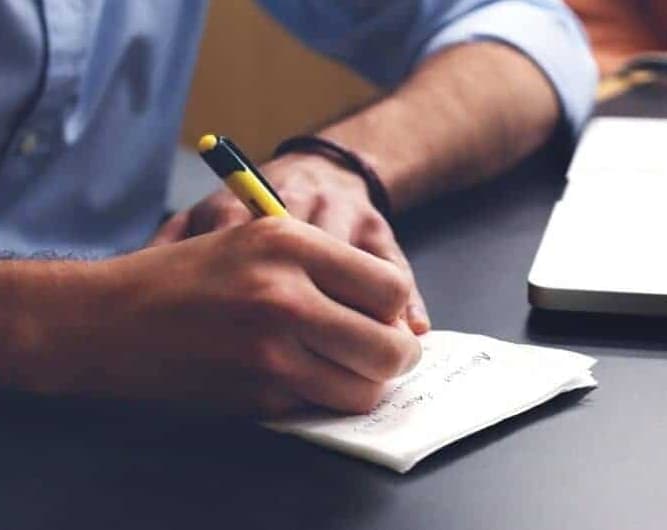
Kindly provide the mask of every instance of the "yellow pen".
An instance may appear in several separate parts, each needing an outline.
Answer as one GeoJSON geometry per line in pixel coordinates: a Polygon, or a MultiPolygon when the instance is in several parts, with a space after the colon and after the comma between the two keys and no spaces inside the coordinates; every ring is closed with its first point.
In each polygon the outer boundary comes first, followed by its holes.
{"type": "Polygon", "coordinates": [[[211,134],[206,134],[200,140],[198,146],[200,154],[204,160],[219,177],[224,181],[227,186],[256,217],[270,216],[283,217],[289,216],[285,205],[268,181],[235,144],[228,138],[211,134]]]}

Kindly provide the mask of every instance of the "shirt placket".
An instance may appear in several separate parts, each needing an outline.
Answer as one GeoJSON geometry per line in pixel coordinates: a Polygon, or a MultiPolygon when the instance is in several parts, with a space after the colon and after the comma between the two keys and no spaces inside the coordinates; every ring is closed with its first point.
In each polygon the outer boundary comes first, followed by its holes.
{"type": "Polygon", "coordinates": [[[41,0],[43,27],[42,33],[46,49],[46,62],[41,83],[40,92],[33,105],[14,132],[9,146],[6,169],[11,179],[26,179],[40,172],[49,158],[63,143],[63,126],[66,115],[76,105],[85,57],[87,20],[86,0],[41,0]]]}

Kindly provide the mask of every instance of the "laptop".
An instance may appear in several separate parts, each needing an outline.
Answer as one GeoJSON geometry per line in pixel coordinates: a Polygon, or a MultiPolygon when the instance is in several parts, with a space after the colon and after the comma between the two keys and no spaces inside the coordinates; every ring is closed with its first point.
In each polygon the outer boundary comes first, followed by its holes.
{"type": "Polygon", "coordinates": [[[585,130],[567,174],[567,185],[561,199],[554,208],[528,277],[529,302],[540,309],[661,316],[667,316],[667,119],[601,117],[593,119],[585,130]]]}

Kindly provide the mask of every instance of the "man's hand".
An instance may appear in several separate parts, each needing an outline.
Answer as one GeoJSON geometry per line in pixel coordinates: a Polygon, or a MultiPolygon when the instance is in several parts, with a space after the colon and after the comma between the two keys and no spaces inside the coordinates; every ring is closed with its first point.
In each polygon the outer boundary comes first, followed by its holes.
{"type": "MultiPolygon", "coordinates": [[[[268,178],[286,204],[290,215],[320,227],[341,241],[347,242],[378,257],[393,262],[410,278],[410,298],[401,315],[416,334],[425,333],[430,327],[423,300],[418,290],[409,264],[396,241],[390,226],[370,202],[364,181],[360,177],[345,170],[321,157],[313,155],[290,154],[268,163],[262,167],[262,171],[268,178]]],[[[188,211],[177,214],[164,225],[153,240],[154,245],[169,243],[191,236],[242,224],[250,220],[251,216],[239,200],[226,190],[222,190],[207,197],[188,211]]]]}
{"type": "MultiPolygon", "coordinates": [[[[273,415],[311,404],[346,412],[365,413],[380,400],[385,382],[413,367],[421,355],[418,339],[397,319],[407,302],[412,279],[395,265],[343,243],[316,228],[295,220],[269,218],[173,244],[150,248],[109,261],[86,264],[72,264],[73,275],[61,264],[58,281],[49,278],[35,304],[20,308],[21,334],[15,345],[33,345],[5,363],[0,379],[11,376],[5,383],[46,393],[95,395],[111,397],[210,402],[225,412],[273,415]],[[22,364],[21,369],[6,369],[22,364]]],[[[29,301],[21,290],[16,292],[16,299],[29,301]]]]}

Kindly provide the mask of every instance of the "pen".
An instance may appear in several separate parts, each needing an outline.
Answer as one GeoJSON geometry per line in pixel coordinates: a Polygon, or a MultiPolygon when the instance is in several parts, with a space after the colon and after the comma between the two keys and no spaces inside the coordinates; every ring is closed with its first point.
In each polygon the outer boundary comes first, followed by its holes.
{"type": "Polygon", "coordinates": [[[244,205],[257,217],[269,216],[284,217],[289,216],[285,205],[268,181],[236,145],[228,138],[211,134],[206,134],[200,140],[198,146],[200,154],[204,160],[244,205]]]}

